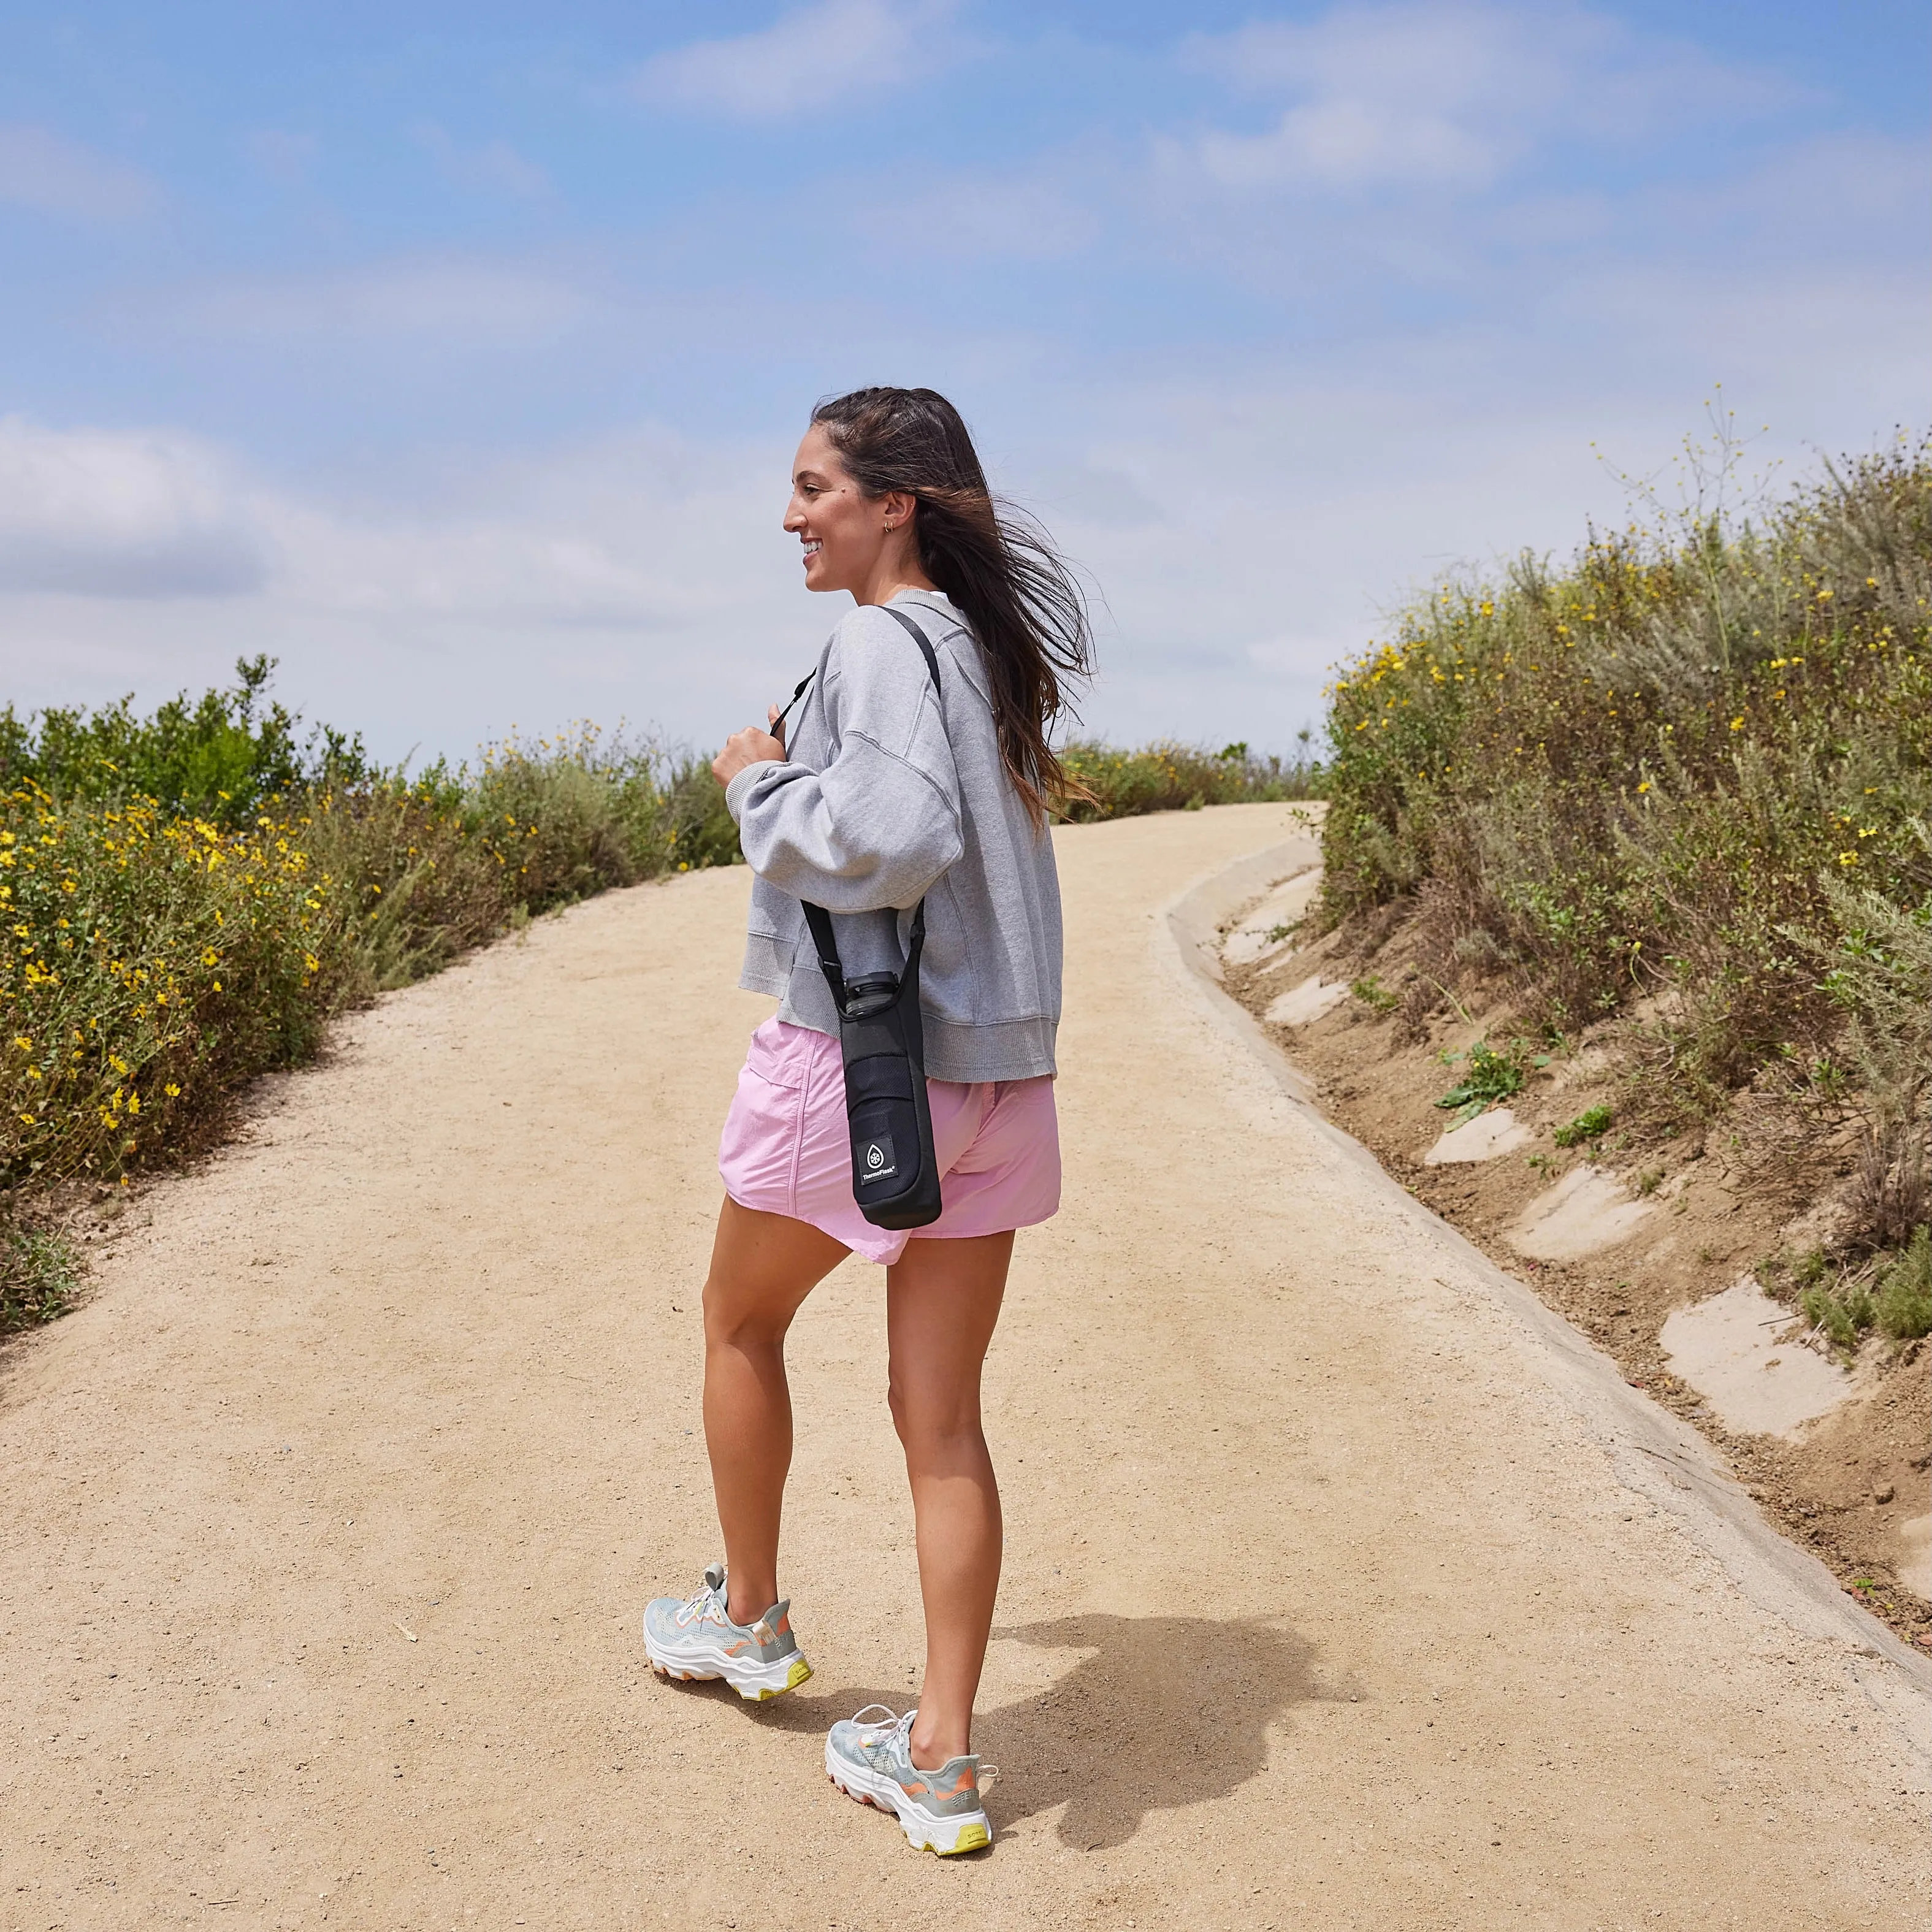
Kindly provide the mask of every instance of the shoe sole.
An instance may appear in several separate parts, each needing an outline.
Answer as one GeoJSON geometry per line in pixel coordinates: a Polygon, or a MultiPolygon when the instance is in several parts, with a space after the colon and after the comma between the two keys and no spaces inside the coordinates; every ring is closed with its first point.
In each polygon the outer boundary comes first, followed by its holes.
{"type": "Polygon", "coordinates": [[[812,1676],[812,1667],[801,1654],[748,1669],[740,1661],[715,1651],[668,1657],[658,1652],[646,1636],[645,1643],[647,1660],[654,1673],[668,1680],[688,1682],[725,1681],[744,1701],[766,1702],[796,1688],[812,1676]]]}
{"type": "Polygon", "coordinates": [[[896,1816],[912,1847],[947,1857],[985,1849],[992,1842],[990,1822],[983,1811],[941,1817],[924,1811],[892,1778],[866,1771],[837,1756],[828,1740],[825,1758],[826,1775],[835,1786],[850,1798],[896,1816]]]}

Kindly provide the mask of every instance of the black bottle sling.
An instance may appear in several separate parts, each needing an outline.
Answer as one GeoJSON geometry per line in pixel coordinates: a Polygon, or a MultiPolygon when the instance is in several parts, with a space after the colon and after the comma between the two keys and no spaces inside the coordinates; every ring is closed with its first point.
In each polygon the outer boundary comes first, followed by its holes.
{"type": "MultiPolygon", "coordinates": [[[[919,976],[925,933],[923,897],[912,916],[907,958],[902,972],[868,974],[848,983],[844,978],[830,917],[824,908],[800,902],[838,1016],[849,1126],[854,1198],[867,1222],[894,1231],[924,1226],[939,1217],[942,1202],[925,1076],[919,976]]],[[[933,646],[920,627],[901,611],[888,605],[878,607],[903,626],[921,648],[936,692],[940,686],[933,646]]]]}

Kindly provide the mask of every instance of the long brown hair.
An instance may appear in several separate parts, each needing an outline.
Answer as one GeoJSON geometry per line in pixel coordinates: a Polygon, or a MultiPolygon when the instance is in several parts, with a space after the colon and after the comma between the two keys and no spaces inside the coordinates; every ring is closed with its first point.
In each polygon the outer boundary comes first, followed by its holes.
{"type": "Polygon", "coordinates": [[[1047,736],[1052,720],[1070,708],[1068,684],[1092,674],[1092,639],[1085,599],[1071,573],[1038,524],[993,498],[964,420],[949,400],[931,389],[869,387],[820,403],[811,420],[824,428],[854,482],[868,498],[901,492],[916,500],[915,532],[922,568],[968,620],[987,664],[998,739],[1003,763],[1035,824],[1042,823],[1048,800],[1066,795],[1070,786],[1047,736]]]}

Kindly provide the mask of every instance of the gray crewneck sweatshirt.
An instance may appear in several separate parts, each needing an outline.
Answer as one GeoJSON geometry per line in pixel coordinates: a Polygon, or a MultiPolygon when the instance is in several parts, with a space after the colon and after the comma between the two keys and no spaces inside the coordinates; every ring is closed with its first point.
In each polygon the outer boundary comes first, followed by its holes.
{"type": "Polygon", "coordinates": [[[920,974],[926,1065],[930,1077],[956,1082],[1001,1082],[1052,1073],[1060,1000],[1062,922],[1051,836],[1033,825],[1001,763],[982,652],[962,615],[942,593],[916,591],[892,599],[928,635],[940,668],[936,692],[923,655],[900,623],[877,608],[860,606],[842,619],[822,652],[812,687],[793,724],[786,761],[760,763],[736,775],[725,794],[754,877],[741,986],[779,998],[781,1019],[836,1036],[838,1018],[800,907],[805,898],[829,910],[847,976],[902,968],[912,908],[925,896],[927,934],[920,974]]]}

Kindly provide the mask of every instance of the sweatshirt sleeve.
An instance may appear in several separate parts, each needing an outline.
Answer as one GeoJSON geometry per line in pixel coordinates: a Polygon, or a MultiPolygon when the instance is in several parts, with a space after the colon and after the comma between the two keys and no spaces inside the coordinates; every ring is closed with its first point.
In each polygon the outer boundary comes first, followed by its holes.
{"type": "Polygon", "coordinates": [[[794,763],[766,762],[737,774],[726,791],[746,859],[758,876],[784,891],[840,914],[910,908],[960,856],[963,847],[959,781],[923,653],[893,619],[864,607],[841,622],[821,666],[820,697],[838,748],[820,772],[794,763]]]}

